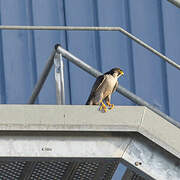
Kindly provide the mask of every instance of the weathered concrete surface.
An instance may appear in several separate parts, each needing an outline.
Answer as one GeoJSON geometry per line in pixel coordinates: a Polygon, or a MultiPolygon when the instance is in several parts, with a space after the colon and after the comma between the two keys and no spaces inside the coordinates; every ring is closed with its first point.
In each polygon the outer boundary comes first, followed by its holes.
{"type": "Polygon", "coordinates": [[[180,158],[180,129],[167,121],[158,115],[146,108],[142,106],[117,106],[113,109],[108,111],[107,113],[103,113],[99,111],[97,106],[81,106],[59,105],[0,105],[0,131],[57,131],[61,132],[72,131],[88,132],[92,131],[103,132],[138,132],[179,158],[180,158]]]}

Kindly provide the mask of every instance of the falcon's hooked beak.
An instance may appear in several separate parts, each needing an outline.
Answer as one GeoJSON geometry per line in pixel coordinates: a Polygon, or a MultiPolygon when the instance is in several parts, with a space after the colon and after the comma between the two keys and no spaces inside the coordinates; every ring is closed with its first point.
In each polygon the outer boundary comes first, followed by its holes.
{"type": "Polygon", "coordinates": [[[121,69],[120,72],[119,70],[120,74],[119,76],[125,75],[124,74],[124,73],[121,69]]]}

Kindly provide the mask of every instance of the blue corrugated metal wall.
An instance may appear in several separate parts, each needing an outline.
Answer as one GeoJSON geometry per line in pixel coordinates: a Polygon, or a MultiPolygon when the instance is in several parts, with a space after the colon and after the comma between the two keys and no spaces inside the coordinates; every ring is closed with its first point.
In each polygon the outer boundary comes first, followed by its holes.
{"type": "MultiPolygon", "coordinates": [[[[16,31],[2,30],[0,36],[0,42],[1,46],[0,51],[0,97],[1,103],[26,103],[30,95],[36,81],[42,71],[54,45],[59,42],[68,50],[94,67],[104,72],[115,66],[121,67],[125,72],[125,76],[120,79],[120,83],[127,88],[167,113],[170,112],[171,116],[178,120],[179,114],[178,108],[180,104],[179,101],[179,94],[180,86],[178,82],[179,73],[176,69],[165,63],[158,57],[138,45],[119,32],[111,32],[51,31],[16,31]]],[[[179,52],[180,37],[178,33],[180,32],[180,10],[166,1],[149,0],[149,1],[106,0],[90,1],[78,0],[74,1],[68,0],[52,0],[34,0],[30,1],[26,0],[21,2],[17,0],[0,0],[0,23],[3,25],[39,25],[96,26],[120,26],[137,36],[153,47],[171,58],[178,63],[180,63],[180,50],[179,52]]],[[[84,104],[94,79],[80,69],[65,61],[66,92],[67,104],[84,104]]],[[[39,97],[38,102],[42,104],[55,104],[55,92],[53,74],[52,72],[39,97]]],[[[113,101],[117,104],[127,105],[132,103],[124,98],[116,95],[113,101]]]]}
{"type": "MultiPolygon", "coordinates": [[[[136,44],[119,32],[112,32],[48,31],[16,31],[2,30],[0,34],[0,102],[9,104],[14,103],[26,103],[41,72],[54,45],[59,42],[68,50],[94,67],[104,72],[115,66],[121,67],[125,72],[125,76],[120,79],[120,83],[131,91],[135,93],[163,111],[170,114],[174,119],[178,120],[180,116],[178,109],[180,105],[179,96],[180,86],[178,82],[179,72],[174,68],[160,60],[160,58],[136,44]]],[[[4,25],[39,25],[96,26],[121,26],[143,40],[150,45],[179,63],[180,63],[180,53],[179,49],[180,39],[178,32],[180,32],[180,10],[165,0],[160,1],[154,0],[150,0],[146,1],[142,0],[137,1],[119,0],[105,0],[91,1],[78,0],[74,1],[68,0],[45,0],[33,0],[31,1],[25,0],[21,2],[17,0],[0,0],[0,23],[4,25]]],[[[65,59],[66,100],[67,104],[84,104],[88,95],[94,79],[80,69],[69,63],[65,59]]],[[[51,73],[39,97],[37,102],[43,104],[54,104],[56,103],[53,73],[51,73]]],[[[131,105],[132,103],[124,97],[114,94],[113,99],[114,104],[131,105]]]]}
{"type": "MultiPolygon", "coordinates": [[[[0,102],[9,104],[20,103],[27,103],[37,79],[41,73],[50,54],[54,45],[59,43],[75,55],[94,67],[103,72],[108,70],[115,66],[120,67],[125,71],[125,76],[119,80],[120,84],[168,114],[175,119],[180,121],[180,113],[179,109],[180,105],[180,85],[179,80],[180,72],[164,62],[158,57],[138,45],[119,32],[108,32],[52,31],[16,31],[2,30],[0,33],[0,102]]],[[[165,0],[140,0],[136,1],[122,0],[101,0],[95,1],[91,0],[87,1],[83,0],[26,0],[22,1],[16,0],[0,0],[0,23],[3,25],[51,25],[84,26],[121,26],[164,54],[171,58],[176,62],[180,64],[180,38],[179,34],[180,30],[180,10],[165,0]]],[[[89,94],[94,78],[89,75],[74,65],[65,61],[65,78],[66,100],[66,104],[84,104],[89,94]]],[[[45,104],[56,104],[55,87],[54,77],[52,71],[36,103],[45,104]]],[[[123,105],[133,105],[130,101],[116,93],[112,98],[113,103],[123,105]]]]}

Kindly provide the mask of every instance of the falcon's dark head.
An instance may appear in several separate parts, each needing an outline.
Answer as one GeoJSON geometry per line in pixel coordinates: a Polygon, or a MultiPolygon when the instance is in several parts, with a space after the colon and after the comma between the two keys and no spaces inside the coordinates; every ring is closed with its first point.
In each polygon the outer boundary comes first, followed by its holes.
{"type": "Polygon", "coordinates": [[[124,72],[119,68],[114,68],[109,71],[104,74],[110,74],[114,76],[115,75],[118,77],[122,76],[123,74],[124,76],[124,72]]]}

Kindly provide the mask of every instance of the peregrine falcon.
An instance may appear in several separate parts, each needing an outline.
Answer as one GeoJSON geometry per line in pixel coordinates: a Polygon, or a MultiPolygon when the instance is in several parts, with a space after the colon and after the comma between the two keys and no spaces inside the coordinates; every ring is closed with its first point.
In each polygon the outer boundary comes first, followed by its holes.
{"type": "Polygon", "coordinates": [[[89,97],[86,103],[86,105],[101,105],[99,110],[101,111],[103,108],[104,112],[108,112],[107,111],[106,105],[103,103],[103,99],[109,107],[109,109],[112,109],[114,106],[115,105],[110,103],[112,93],[115,92],[118,86],[118,78],[125,73],[119,68],[114,68],[109,71],[98,77],[97,78],[93,86],[89,97]]]}

